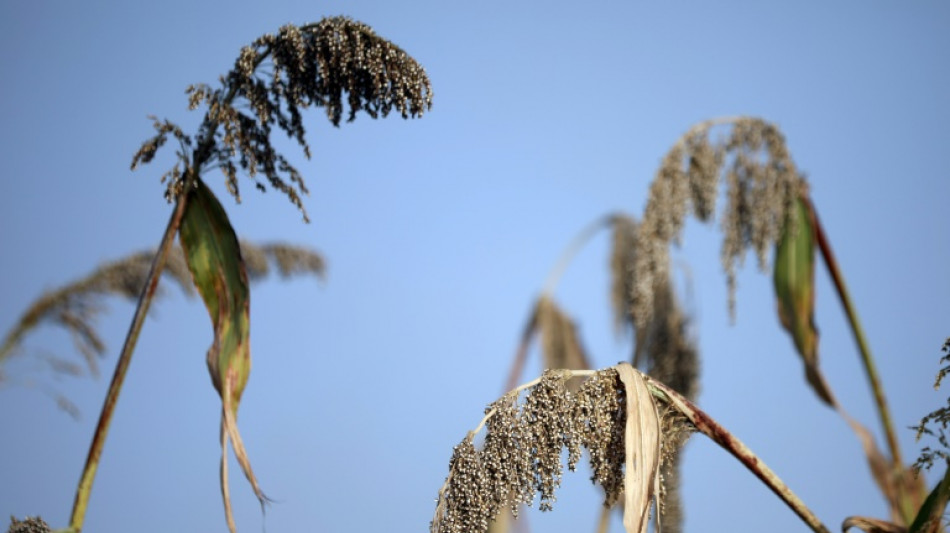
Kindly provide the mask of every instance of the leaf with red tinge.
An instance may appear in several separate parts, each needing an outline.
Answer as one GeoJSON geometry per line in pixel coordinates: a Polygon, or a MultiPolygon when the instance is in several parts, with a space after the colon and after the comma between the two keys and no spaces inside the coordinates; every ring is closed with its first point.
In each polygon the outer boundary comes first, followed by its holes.
{"type": "Polygon", "coordinates": [[[207,362],[213,384],[222,399],[221,442],[222,449],[221,472],[221,486],[228,526],[232,533],[236,531],[231,510],[227,476],[227,443],[229,439],[240,465],[262,505],[267,501],[254,475],[236,424],[238,406],[250,373],[249,314],[249,293],[247,275],[236,235],[223,208],[212,192],[200,179],[195,179],[195,187],[189,194],[188,203],[180,226],[179,237],[194,283],[206,305],[214,327],[214,341],[207,353],[207,362]]]}
{"type": "Polygon", "coordinates": [[[815,226],[812,212],[802,198],[797,198],[784,228],[782,237],[776,248],[773,280],[777,299],[779,318],[784,328],[789,332],[805,366],[806,377],[816,394],[831,407],[835,404],[834,398],[818,367],[818,332],[814,322],[814,305],[815,295],[814,272],[815,226]]]}

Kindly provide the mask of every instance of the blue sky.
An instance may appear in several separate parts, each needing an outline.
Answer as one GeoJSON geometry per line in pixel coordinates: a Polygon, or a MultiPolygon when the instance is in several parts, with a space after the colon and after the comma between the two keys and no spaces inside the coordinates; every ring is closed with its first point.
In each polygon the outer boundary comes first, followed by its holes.
{"type": "MultiPolygon", "coordinates": [[[[0,200],[0,245],[5,257],[0,285],[0,329],[7,329],[40,292],[82,276],[102,262],[157,245],[171,209],[162,199],[163,160],[130,173],[130,157],[152,132],[148,113],[169,118],[192,132],[201,116],[187,110],[184,88],[227,72],[242,45],[283,25],[344,14],[368,24],[425,65],[435,91],[434,109],[421,120],[372,120],[366,115],[335,130],[317,109],[306,120],[314,157],[308,163],[286,144],[310,186],[309,226],[279,193],[258,194],[245,180],[243,204],[234,205],[218,175],[208,176],[241,236],[258,241],[282,240],[314,247],[328,258],[329,280],[267,281],[252,289],[252,375],[242,403],[240,428],[262,486],[275,500],[263,522],[269,531],[423,531],[428,525],[452,449],[500,392],[526,313],[562,249],[589,221],[614,210],[640,216],[653,173],[668,147],[696,121],[722,115],[753,114],[780,125],[797,165],[809,175],[813,198],[844,271],[882,373],[896,423],[904,429],[946,400],[931,387],[950,318],[948,179],[950,8],[939,2],[630,3],[358,1],[346,2],[3,2],[0,6],[0,147],[7,186],[0,200]]],[[[703,361],[701,405],[754,449],[833,530],[849,515],[887,516],[853,434],[805,385],[800,363],[778,323],[769,275],[760,274],[751,256],[740,275],[736,324],[729,321],[717,228],[690,223],[674,258],[693,281],[687,299],[703,361]]],[[[148,320],[124,388],[90,503],[86,531],[225,531],[217,479],[219,403],[203,363],[212,332],[202,304],[170,291],[148,320]]],[[[99,379],[54,378],[37,363],[39,352],[77,357],[67,333],[44,327],[27,339],[24,354],[3,369],[21,384],[0,386],[0,516],[36,514],[63,528],[115,358],[133,309],[116,300],[99,323],[110,348],[99,379]],[[83,412],[78,423],[55,407],[40,386],[68,395],[83,412]]],[[[805,526],[753,477],[704,437],[691,439],[683,468],[688,531],[801,531],[805,526]]],[[[615,340],[609,316],[606,233],[587,246],[562,279],[556,299],[578,321],[585,346],[598,367],[626,358],[630,340],[615,340]]],[[[823,370],[847,410],[877,432],[877,423],[853,341],[823,268],[818,270],[817,312],[823,370]]],[[[590,487],[586,469],[566,477],[553,513],[528,515],[531,531],[583,531],[596,526],[598,491],[590,487]]],[[[240,530],[259,530],[263,520],[249,487],[236,475],[231,486],[240,530]]],[[[909,429],[900,434],[906,460],[920,451],[909,429]]],[[[524,381],[541,371],[535,354],[524,381]]]]}

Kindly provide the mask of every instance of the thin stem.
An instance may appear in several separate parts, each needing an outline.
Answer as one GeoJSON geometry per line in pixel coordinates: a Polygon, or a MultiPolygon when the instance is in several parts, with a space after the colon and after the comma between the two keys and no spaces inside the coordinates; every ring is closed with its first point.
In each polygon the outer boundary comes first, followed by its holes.
{"type": "Polygon", "coordinates": [[[862,362],[873,394],[877,409],[891,455],[893,468],[897,471],[903,471],[903,463],[898,442],[882,385],[862,327],[831,247],[811,200],[806,196],[802,196],[803,200],[814,217],[816,237],[824,261],[845,311],[860,352],[862,362]]]}
{"type": "Polygon", "coordinates": [[[509,391],[515,387],[523,371],[531,341],[537,328],[538,306],[539,300],[532,305],[531,313],[523,329],[521,339],[513,361],[511,369],[504,387],[503,392],[509,391]]]}
{"type": "MultiPolygon", "coordinates": [[[[73,533],[81,533],[92,487],[120,391],[126,375],[136,343],[161,276],[167,256],[177,234],[186,208],[191,187],[200,174],[203,166],[210,158],[215,142],[215,134],[220,123],[216,117],[212,117],[210,108],[203,120],[206,133],[192,156],[192,163],[189,170],[185,172],[184,182],[177,199],[176,207],[171,216],[150,269],[148,277],[140,295],[137,307],[111,381],[77,489],[68,530],[73,533]]],[[[239,93],[237,87],[232,85],[221,101],[229,105],[239,93]]],[[[270,52],[269,48],[256,59],[255,70],[270,52]]]]}
{"type": "Polygon", "coordinates": [[[608,227],[613,224],[618,215],[611,214],[602,217],[594,221],[581,231],[571,242],[561,255],[548,277],[545,284],[543,293],[547,295],[552,295],[560,279],[567,267],[583,246],[601,227],[608,227]]]}
{"type": "Polygon", "coordinates": [[[847,317],[857,344],[866,375],[870,386],[891,456],[891,475],[897,498],[897,509],[905,524],[911,524],[920,506],[925,490],[922,477],[909,478],[905,469],[899,444],[882,383],[861,324],[829,241],[811,199],[805,194],[802,198],[813,217],[817,243],[847,317]]]}
{"type": "Polygon", "coordinates": [[[94,479],[122,385],[130,363],[133,352],[150,305],[156,291],[169,251],[177,233],[187,202],[188,194],[181,194],[179,198],[152,263],[147,279],[139,298],[137,307],[111,381],[76,493],[69,529],[74,533],[81,533],[94,479]]]}
{"type": "Polygon", "coordinates": [[[688,400],[664,384],[647,376],[647,383],[653,395],[668,403],[688,418],[696,428],[735,457],[763,482],[781,499],[814,531],[820,533],[829,533],[829,531],[807,506],[803,503],[779,477],[741,441],[708,415],[688,400]]]}

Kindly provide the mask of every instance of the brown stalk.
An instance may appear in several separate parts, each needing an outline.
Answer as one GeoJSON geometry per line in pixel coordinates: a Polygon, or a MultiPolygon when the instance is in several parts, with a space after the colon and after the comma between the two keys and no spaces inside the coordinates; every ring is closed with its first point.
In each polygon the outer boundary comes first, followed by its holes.
{"type": "Polygon", "coordinates": [[[815,231],[817,243],[848,320],[860,353],[862,363],[869,383],[891,456],[891,476],[898,493],[899,511],[906,525],[912,523],[917,510],[921,504],[920,498],[924,492],[921,478],[910,479],[905,469],[899,444],[882,383],[861,324],[829,241],[811,199],[803,194],[802,199],[814,216],[815,231]]]}
{"type": "Polygon", "coordinates": [[[647,382],[653,392],[688,418],[697,429],[718,444],[736,458],[768,487],[816,533],[831,533],[828,529],[783,481],[742,442],[725,428],[691,402],[663,383],[647,376],[647,382]]]}
{"type": "MultiPolygon", "coordinates": [[[[68,530],[72,533],[81,533],[94,479],[122,385],[145,318],[157,288],[166,259],[179,229],[187,204],[189,193],[194,180],[197,180],[202,166],[209,158],[215,143],[215,134],[219,125],[218,120],[213,120],[209,111],[205,116],[204,122],[207,126],[207,133],[193,154],[191,167],[186,170],[182,186],[177,197],[176,206],[171,216],[157,251],[141,294],[126,338],[116,366],[90,447],[77,490],[68,530]]],[[[237,95],[237,88],[233,84],[222,101],[229,105],[237,95]]],[[[266,56],[260,56],[254,64],[255,69],[266,56]]]]}
{"type": "Polygon", "coordinates": [[[175,239],[187,202],[187,194],[181,194],[179,198],[176,207],[171,216],[150,269],[146,283],[143,287],[131,325],[117,363],[100,415],[77,490],[71,516],[69,530],[74,533],[81,533],[92,487],[120,391],[131,360],[132,355],[151,302],[154,297],[168,253],[175,239]]]}

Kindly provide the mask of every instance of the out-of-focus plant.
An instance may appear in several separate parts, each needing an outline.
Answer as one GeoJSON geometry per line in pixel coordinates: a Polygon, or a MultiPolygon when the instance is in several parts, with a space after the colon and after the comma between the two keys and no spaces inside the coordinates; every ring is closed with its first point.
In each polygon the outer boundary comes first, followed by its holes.
{"type": "MultiPolygon", "coordinates": [[[[348,103],[348,120],[353,120],[361,109],[374,118],[397,111],[405,118],[421,116],[432,104],[432,89],[424,69],[399,47],[376,35],[368,26],[341,16],[302,26],[286,25],[275,34],[266,34],[242,49],[234,65],[215,88],[201,83],[188,88],[190,109],[205,108],[204,120],[193,137],[169,120],[152,119],[156,134],[144,142],[132,159],[132,169],[151,161],[170,137],[177,141],[176,162],[161,178],[167,185],[165,197],[176,204],[156,253],[136,256],[129,262],[111,265],[76,284],[46,296],[31,308],[3,343],[0,361],[11,352],[25,332],[44,319],[64,325],[78,337],[78,344],[94,372],[95,354],[105,348],[89,321],[92,310],[82,304],[102,293],[138,294],[138,304],[111,382],[76,493],[68,532],[81,532],[93,482],[119,394],[142,324],[167,264],[169,275],[189,291],[193,282],[208,309],[215,337],[207,353],[207,365],[222,402],[221,431],[221,487],[228,529],[237,531],[231,512],[227,466],[227,446],[230,441],[240,465],[262,506],[267,501],[254,475],[237,426],[237,409],[250,372],[248,259],[260,270],[263,250],[242,249],[223,207],[203,179],[208,170],[221,169],[229,192],[240,202],[238,172],[246,173],[262,191],[267,189],[258,177],[262,175],[270,186],[284,193],[308,221],[300,196],[308,192],[302,175],[271,143],[271,132],[279,129],[295,140],[310,158],[301,112],[310,106],[323,107],[332,125],[338,126],[348,103]],[[176,234],[180,241],[183,254],[172,253],[176,234]],[[143,278],[143,266],[152,260],[143,278]]],[[[295,263],[287,248],[271,251],[286,273],[298,269],[323,270],[317,255],[295,263]]]]}
{"type": "MultiPolygon", "coordinates": [[[[79,376],[85,373],[81,365],[59,355],[25,349],[23,343],[30,332],[45,324],[63,328],[70,334],[88,372],[96,378],[99,374],[99,361],[106,353],[106,344],[96,327],[97,317],[105,310],[108,296],[117,296],[133,301],[137,298],[148,275],[150,265],[154,258],[155,251],[141,251],[101,265],[85,277],[45,293],[30,304],[17,322],[0,341],[0,367],[17,355],[28,355],[43,362],[45,367],[57,374],[79,376]]],[[[325,278],[325,262],[322,256],[309,248],[285,243],[264,243],[260,245],[241,240],[241,255],[245,263],[250,281],[262,280],[270,274],[274,266],[282,279],[305,274],[325,278]]],[[[181,249],[177,246],[170,249],[163,275],[166,281],[172,281],[188,298],[195,294],[181,249]]],[[[79,417],[79,409],[67,397],[51,391],[59,407],[74,417],[79,417]]],[[[10,385],[34,383],[20,376],[6,373],[0,383],[10,385]]],[[[164,286],[160,285],[155,296],[160,296],[164,286]]]]}
{"type": "MultiPolygon", "coordinates": [[[[503,532],[508,517],[538,499],[541,510],[551,510],[563,472],[562,453],[567,450],[567,468],[574,470],[586,449],[594,481],[603,491],[604,510],[598,528],[604,531],[612,508],[621,507],[627,533],[645,533],[652,515],[656,529],[677,532],[683,527],[678,497],[678,453],[691,432],[701,432],[739,460],[816,532],[829,531],[808,507],[734,435],[694,404],[699,390],[699,354],[671,276],[670,245],[678,242],[687,216],[711,223],[721,192],[726,200],[718,220],[724,236],[720,254],[728,289],[727,310],[735,318],[736,271],[751,249],[763,271],[774,249],[772,271],[779,321],[789,334],[802,361],[806,380],[820,401],[837,410],[859,439],[875,480],[888,502],[890,521],[857,516],[847,518],[841,527],[874,532],[930,532],[939,530],[950,490],[950,470],[925,499],[919,469],[950,458],[945,430],[950,420],[950,407],[940,408],[921,420],[917,434],[935,434],[943,450],[925,449],[914,470],[904,465],[882,385],[843,278],[803,178],[793,162],[778,127],[755,117],[730,117],[702,122],[689,129],[664,156],[640,219],[617,212],[594,222],[570,245],[532,306],[502,397],[488,406],[484,417],[454,450],[429,529],[435,533],[503,532]],[[633,333],[631,361],[593,371],[574,321],[554,298],[560,275],[587,240],[603,227],[612,230],[610,297],[617,331],[633,333]],[[853,331],[890,455],[880,452],[870,432],[846,413],[820,370],[818,329],[814,321],[816,255],[822,257],[853,331]],[[537,379],[517,387],[533,339],[539,338],[545,372],[537,379]],[[476,436],[484,429],[484,440],[477,446],[476,436]]],[[[323,274],[320,256],[288,247],[258,247],[240,243],[223,207],[204,180],[209,169],[221,169],[228,192],[240,201],[238,173],[246,174],[259,190],[278,189],[308,218],[300,196],[308,193],[302,174],[270,143],[275,128],[287,133],[310,156],[300,112],[311,106],[323,107],[332,125],[339,126],[348,103],[348,121],[361,110],[375,118],[396,110],[405,118],[420,116],[431,107],[432,93],[426,72],[410,56],[360,23],[339,16],[300,27],[289,25],[246,46],[219,86],[193,85],[187,90],[191,109],[204,108],[204,119],[195,135],[187,135],[174,122],[152,118],[156,132],[133,156],[132,169],[151,161],[170,138],[177,143],[175,164],[162,175],[167,200],[176,204],[156,252],[141,253],[104,266],[86,278],[39,298],[0,344],[0,364],[17,351],[25,334],[42,322],[57,324],[71,332],[92,374],[105,347],[92,322],[105,294],[138,295],[138,304],[104,404],[79,485],[68,531],[80,533],[109,425],[141,327],[162,276],[173,278],[189,295],[196,288],[208,310],[215,338],[205,357],[220,401],[221,488],[227,526],[236,531],[231,509],[226,455],[229,442],[262,507],[267,500],[257,481],[237,427],[238,406],[250,373],[250,279],[267,267],[269,254],[284,274],[302,271],[323,274]]],[[[12,520],[10,531],[48,531],[42,519],[12,520]]]]}
{"type": "MultiPolygon", "coordinates": [[[[859,439],[873,477],[889,504],[890,522],[862,517],[849,517],[844,526],[877,531],[914,529],[924,508],[923,481],[905,467],[876,368],[834,254],[808,194],[808,186],[791,159],[782,134],[774,125],[754,117],[729,117],[700,122],[688,130],[665,155],[653,182],[641,220],[619,213],[602,217],[583,230],[572,242],[554,268],[526,324],[504,390],[514,390],[525,364],[529,345],[536,334],[540,336],[544,369],[567,368],[569,376],[586,375],[589,358],[567,355],[582,352],[572,318],[554,304],[554,291],[563,270],[582,246],[603,227],[612,229],[611,272],[611,300],[617,332],[633,332],[632,365],[649,375],[652,383],[663,383],[688,402],[698,396],[699,358],[688,320],[676,298],[671,277],[669,245],[678,244],[685,219],[691,214],[704,223],[713,221],[722,184],[726,203],[718,219],[724,236],[720,255],[727,282],[729,313],[735,317],[736,272],[749,249],[755,253],[760,270],[768,268],[767,254],[774,249],[772,270],[779,321],[788,332],[802,360],[807,382],[822,402],[837,410],[859,439]],[[823,258],[854,334],[891,457],[880,452],[870,431],[846,413],[819,369],[818,330],[814,322],[814,277],[816,252],[823,258]],[[726,128],[726,133],[714,139],[712,131],[726,128]]],[[[656,493],[666,500],[657,517],[666,531],[681,531],[682,515],[678,493],[678,451],[691,430],[700,429],[707,416],[690,416],[662,394],[656,394],[661,419],[681,422],[662,424],[663,442],[668,444],[661,463],[663,485],[656,493]]],[[[460,521],[472,525],[471,520],[451,511],[451,489],[461,452],[471,445],[464,441],[456,451],[432,527],[434,531],[470,531],[469,526],[458,529],[460,521]]],[[[792,494],[778,491],[769,477],[757,472],[816,532],[826,529],[792,494]]],[[[598,531],[606,530],[607,514],[616,499],[596,472],[592,480],[603,485],[607,496],[598,531]]],[[[720,428],[707,434],[734,454],[735,438],[720,428]]],[[[539,490],[542,509],[550,509],[550,484],[557,485],[561,471],[539,490]]],[[[600,396],[577,401],[608,403],[597,407],[614,413],[619,407],[600,396]]],[[[499,511],[493,504],[480,508],[477,526],[499,511]]],[[[510,490],[515,502],[531,505],[533,497],[525,491],[510,490]]],[[[534,449],[533,439],[524,444],[517,439],[508,443],[515,449],[534,449]]],[[[459,495],[468,501],[485,502],[487,497],[476,493],[459,495]]],[[[587,382],[573,384],[565,394],[580,394],[587,382]]],[[[614,453],[612,468],[621,469],[623,453],[614,453]]],[[[758,460],[744,463],[754,471],[763,464],[758,460]]],[[[552,435],[564,435],[566,430],[551,428],[552,435]]],[[[933,414],[926,421],[943,420],[940,414],[933,414]]],[[[625,517],[627,531],[638,531],[631,524],[625,517]]],[[[596,424],[584,418],[575,424],[596,424]]],[[[943,457],[938,450],[925,457],[943,457]]],[[[545,404],[557,412],[557,402],[545,404]]],[[[483,465],[491,476],[495,467],[483,465]]],[[[499,401],[510,402],[510,392],[499,401]]],[[[499,410],[493,403],[488,413],[499,410]]],[[[556,471],[550,464],[543,471],[556,471]]]]}

